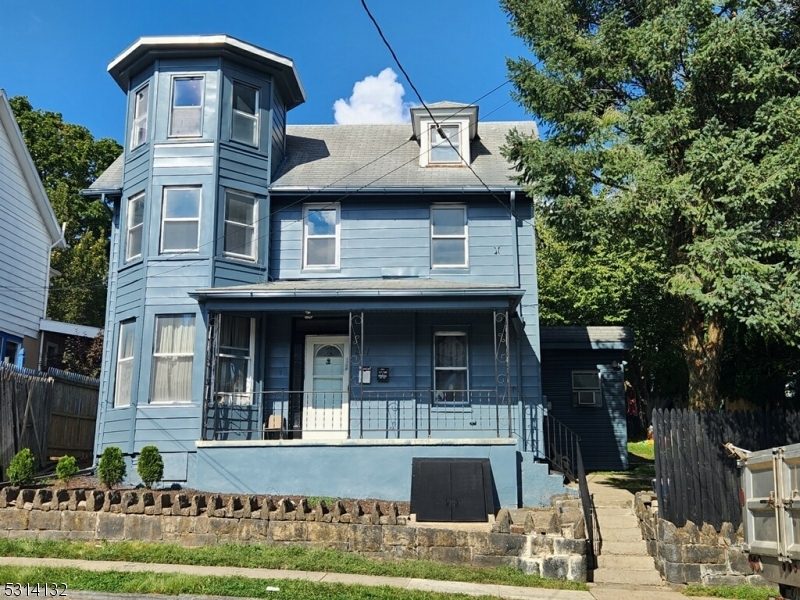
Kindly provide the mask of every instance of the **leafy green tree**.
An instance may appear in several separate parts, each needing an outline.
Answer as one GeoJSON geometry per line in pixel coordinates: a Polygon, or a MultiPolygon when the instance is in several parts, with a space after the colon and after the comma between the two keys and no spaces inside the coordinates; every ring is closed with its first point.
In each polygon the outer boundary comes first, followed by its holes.
{"type": "Polygon", "coordinates": [[[693,407],[716,408],[720,401],[725,332],[733,323],[764,338],[796,345],[800,339],[800,296],[798,287],[800,172],[800,55],[797,51],[800,18],[796,2],[733,0],[721,3],[704,0],[547,0],[540,2],[501,0],[516,34],[528,44],[535,57],[507,61],[519,103],[544,122],[545,139],[538,140],[516,133],[509,136],[507,153],[532,193],[546,200],[537,217],[552,226],[556,236],[587,253],[600,244],[616,255],[618,265],[635,249],[681,317],[680,344],[688,378],[688,400],[693,407]]]}
{"type": "Polygon", "coordinates": [[[17,95],[9,101],[59,222],[67,222],[65,237],[70,248],[53,251],[51,264],[61,275],[52,279],[48,305],[48,317],[58,320],[99,327],[104,325],[107,276],[111,219],[105,207],[97,200],[80,196],[79,191],[87,188],[111,163],[123,150],[116,141],[107,138],[96,140],[86,127],[65,123],[60,113],[34,109],[26,97],[17,95]]]}

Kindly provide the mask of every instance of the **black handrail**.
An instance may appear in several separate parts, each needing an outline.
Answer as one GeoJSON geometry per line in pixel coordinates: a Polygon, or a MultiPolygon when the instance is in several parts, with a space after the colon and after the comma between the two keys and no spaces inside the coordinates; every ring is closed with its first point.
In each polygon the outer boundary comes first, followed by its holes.
{"type": "Polygon", "coordinates": [[[559,472],[571,483],[577,483],[585,522],[587,545],[587,569],[591,572],[597,565],[596,556],[600,554],[601,546],[601,539],[596,524],[596,517],[592,496],[589,491],[580,446],[580,437],[573,431],[557,419],[549,415],[545,415],[544,422],[545,448],[545,455],[552,469],[559,472]]]}

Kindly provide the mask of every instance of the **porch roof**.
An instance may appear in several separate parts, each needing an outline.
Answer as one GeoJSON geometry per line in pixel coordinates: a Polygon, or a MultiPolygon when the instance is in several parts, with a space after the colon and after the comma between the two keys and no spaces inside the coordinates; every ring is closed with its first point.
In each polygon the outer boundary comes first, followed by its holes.
{"type": "Polygon", "coordinates": [[[394,310],[399,308],[414,309],[458,308],[511,309],[516,307],[524,293],[522,289],[503,285],[472,283],[420,278],[363,278],[349,279],[283,280],[273,282],[226,287],[196,289],[192,296],[206,303],[211,308],[244,308],[243,303],[251,308],[256,304],[263,310],[332,309],[353,309],[394,310]]]}

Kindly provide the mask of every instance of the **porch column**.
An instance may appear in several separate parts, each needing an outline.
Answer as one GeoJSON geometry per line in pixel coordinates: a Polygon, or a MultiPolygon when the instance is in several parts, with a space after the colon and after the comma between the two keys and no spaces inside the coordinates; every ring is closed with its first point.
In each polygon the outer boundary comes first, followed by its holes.
{"type": "MultiPolygon", "coordinates": [[[[349,379],[348,384],[348,400],[352,405],[353,397],[353,384],[352,367],[356,368],[357,376],[356,374],[357,391],[359,407],[359,438],[363,438],[363,386],[361,372],[363,362],[364,312],[355,313],[351,311],[349,314],[349,338],[351,347],[350,356],[351,365],[349,365],[348,372],[349,379]]],[[[350,425],[350,414],[348,410],[348,438],[351,437],[352,429],[350,425]]]]}
{"type": "Polygon", "coordinates": [[[496,413],[496,429],[497,437],[500,437],[500,397],[502,396],[507,407],[508,429],[508,437],[512,437],[513,432],[512,413],[510,401],[510,353],[508,319],[508,311],[495,311],[493,320],[494,330],[495,359],[494,364],[495,369],[496,413]]]}
{"type": "Polygon", "coordinates": [[[216,400],[214,396],[219,338],[220,312],[208,312],[208,319],[205,363],[203,415],[203,439],[209,440],[215,437],[217,426],[217,413],[216,400]]]}

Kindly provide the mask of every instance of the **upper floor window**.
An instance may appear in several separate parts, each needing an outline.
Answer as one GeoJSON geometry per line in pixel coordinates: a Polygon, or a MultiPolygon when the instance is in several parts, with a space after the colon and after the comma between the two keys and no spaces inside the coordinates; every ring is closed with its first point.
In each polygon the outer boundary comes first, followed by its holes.
{"type": "Polygon", "coordinates": [[[189,188],[164,188],[164,197],[161,230],[161,252],[194,251],[199,248],[199,232],[200,210],[201,188],[197,187],[189,188]]]}
{"type": "Polygon", "coordinates": [[[178,315],[160,315],[155,317],[155,340],[154,347],[151,392],[151,402],[191,402],[193,361],[195,333],[195,316],[191,314],[180,314],[178,315]]]}
{"type": "Polygon", "coordinates": [[[467,333],[460,331],[450,331],[434,333],[434,376],[435,402],[442,405],[465,404],[469,403],[469,378],[467,333]]]}
{"type": "Polygon", "coordinates": [[[600,373],[595,370],[588,370],[584,371],[572,371],[572,379],[573,405],[580,406],[597,406],[601,405],[601,394],[600,373]]]}
{"type": "Polygon", "coordinates": [[[255,320],[250,318],[224,315],[221,322],[219,338],[217,385],[217,391],[220,395],[219,400],[234,404],[252,404],[252,360],[254,345],[254,330],[255,320]]]}
{"type": "Polygon", "coordinates": [[[459,137],[459,125],[442,125],[438,128],[433,123],[430,127],[430,152],[429,163],[461,163],[459,137]],[[445,137],[440,134],[443,133],[445,137]]]}
{"type": "Polygon", "coordinates": [[[338,204],[331,204],[327,205],[304,205],[304,239],[303,268],[334,268],[339,266],[340,246],[340,208],[338,204]]]}
{"type": "Polygon", "coordinates": [[[132,196],[128,199],[127,208],[127,224],[126,247],[126,262],[141,257],[142,251],[143,227],[144,200],[145,196],[144,192],[132,196]]]}
{"type": "Polygon", "coordinates": [[[237,82],[233,82],[232,120],[231,129],[231,139],[238,142],[257,147],[259,130],[258,92],[256,88],[237,82]]]}
{"type": "Polygon", "coordinates": [[[467,209],[463,206],[437,206],[431,208],[431,267],[466,267],[468,263],[468,246],[467,209]]]}
{"type": "Polygon", "coordinates": [[[196,137],[202,134],[203,85],[205,79],[201,76],[194,77],[174,77],[173,82],[170,121],[170,137],[196,137]]]}
{"type": "Polygon", "coordinates": [[[119,333],[116,371],[115,380],[115,390],[113,402],[113,407],[126,407],[130,405],[132,392],[134,346],[134,338],[135,320],[132,319],[120,322],[119,333]]]}
{"type": "Polygon", "coordinates": [[[130,147],[133,149],[146,142],[147,138],[148,120],[149,85],[145,85],[136,92],[134,102],[133,126],[131,138],[132,142],[130,147]]]}
{"type": "Polygon", "coordinates": [[[256,256],[256,198],[251,195],[236,191],[227,190],[225,196],[224,248],[225,254],[255,260],[256,256]]]}

